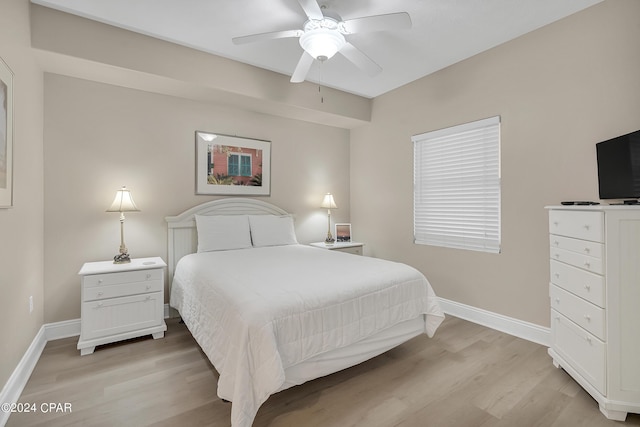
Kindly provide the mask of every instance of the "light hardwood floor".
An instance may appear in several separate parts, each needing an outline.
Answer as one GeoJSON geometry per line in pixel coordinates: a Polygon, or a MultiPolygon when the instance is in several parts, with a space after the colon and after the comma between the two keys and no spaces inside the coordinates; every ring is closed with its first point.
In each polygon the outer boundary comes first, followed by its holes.
{"type": "MultiPolygon", "coordinates": [[[[554,368],[545,347],[449,316],[432,339],[422,336],[356,367],[286,390],[271,397],[261,408],[254,423],[254,427],[337,427],[360,426],[368,427],[413,426],[489,427],[568,426],[640,426],[640,415],[630,414],[625,423],[610,421],[600,414],[597,403],[562,370],[554,368]]],[[[80,357],[76,349],[77,337],[48,343],[20,399],[21,403],[34,403],[39,412],[10,415],[8,426],[230,426],[230,406],[216,397],[217,374],[184,326],[170,318],[165,339],[144,338],[99,347],[93,355],[80,357]],[[42,413],[41,403],[71,404],[71,412],[42,413]]]]}

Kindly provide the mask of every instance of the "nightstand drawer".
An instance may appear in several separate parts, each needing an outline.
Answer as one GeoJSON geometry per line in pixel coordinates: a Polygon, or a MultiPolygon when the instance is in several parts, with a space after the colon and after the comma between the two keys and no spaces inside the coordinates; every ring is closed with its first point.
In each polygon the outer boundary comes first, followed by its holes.
{"type": "Polygon", "coordinates": [[[336,248],[335,251],[348,253],[357,255],[361,255],[363,254],[363,250],[362,246],[353,246],[355,247],[336,248]]]}
{"type": "Polygon", "coordinates": [[[90,287],[106,286],[129,283],[151,281],[158,280],[162,280],[163,276],[163,270],[159,269],[150,269],[144,270],[98,274],[85,276],[83,280],[83,284],[85,288],[90,287]]]}
{"type": "Polygon", "coordinates": [[[137,282],[113,285],[87,287],[84,292],[84,301],[88,301],[132,295],[154,292],[158,292],[163,290],[164,283],[160,280],[149,280],[144,282],[137,282]]]}
{"type": "Polygon", "coordinates": [[[552,284],[550,288],[551,308],[562,314],[584,329],[602,340],[605,340],[605,310],[590,303],[552,284]]]}
{"type": "Polygon", "coordinates": [[[604,242],[604,215],[600,212],[579,211],[563,210],[553,210],[549,212],[549,229],[551,234],[559,235],[598,242],[604,242]]]}
{"type": "Polygon", "coordinates": [[[112,336],[128,332],[161,325],[163,321],[163,291],[154,293],[116,298],[100,301],[84,302],[82,308],[82,323],[81,340],[87,340],[101,337],[112,336]]]}

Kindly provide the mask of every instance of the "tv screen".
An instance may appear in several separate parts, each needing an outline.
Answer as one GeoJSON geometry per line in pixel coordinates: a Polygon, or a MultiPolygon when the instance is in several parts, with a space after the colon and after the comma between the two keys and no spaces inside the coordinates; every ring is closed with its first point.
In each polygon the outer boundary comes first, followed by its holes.
{"type": "Polygon", "coordinates": [[[640,199],[640,130],[605,141],[596,144],[598,172],[599,193],[600,199],[640,199]]]}

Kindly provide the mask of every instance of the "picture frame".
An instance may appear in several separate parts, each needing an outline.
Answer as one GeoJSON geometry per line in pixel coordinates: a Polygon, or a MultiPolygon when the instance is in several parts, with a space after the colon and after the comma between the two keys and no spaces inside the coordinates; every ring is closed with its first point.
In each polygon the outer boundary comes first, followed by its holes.
{"type": "Polygon", "coordinates": [[[195,131],[196,149],[196,194],[203,195],[225,195],[270,196],[270,180],[271,146],[270,141],[239,137],[204,131],[195,131]]]}
{"type": "Polygon", "coordinates": [[[14,122],[13,99],[13,73],[4,60],[0,57],[0,208],[9,208],[13,206],[13,132],[14,122]]]}
{"type": "Polygon", "coordinates": [[[335,228],[334,232],[336,243],[348,243],[352,242],[351,233],[351,223],[336,223],[334,227],[335,228]]]}

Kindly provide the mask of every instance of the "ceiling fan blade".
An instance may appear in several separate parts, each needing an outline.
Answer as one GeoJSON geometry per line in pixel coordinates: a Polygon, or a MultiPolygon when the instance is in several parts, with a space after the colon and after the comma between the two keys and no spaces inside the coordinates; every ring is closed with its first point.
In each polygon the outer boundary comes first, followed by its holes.
{"type": "Polygon", "coordinates": [[[295,69],[293,74],[292,74],[290,82],[295,83],[303,82],[304,81],[311,66],[314,60],[312,56],[305,51],[304,51],[295,69]]]}
{"type": "Polygon", "coordinates": [[[261,41],[274,39],[285,38],[299,37],[305,32],[302,30],[286,30],[284,31],[280,31],[264,33],[257,34],[245,36],[236,37],[232,38],[232,42],[237,45],[242,44],[246,44],[261,41]]]}
{"type": "Polygon", "coordinates": [[[367,74],[372,77],[378,74],[382,71],[382,68],[365,54],[360,50],[351,44],[352,43],[347,42],[339,51],[340,55],[341,54],[363,71],[367,74]]]}
{"type": "Polygon", "coordinates": [[[324,18],[322,11],[316,0],[298,0],[302,8],[309,19],[320,20],[324,18]]]}
{"type": "Polygon", "coordinates": [[[411,28],[412,23],[409,13],[404,12],[390,14],[378,15],[352,19],[344,21],[343,20],[344,28],[347,34],[351,34],[363,32],[384,31],[386,30],[411,28]]]}

